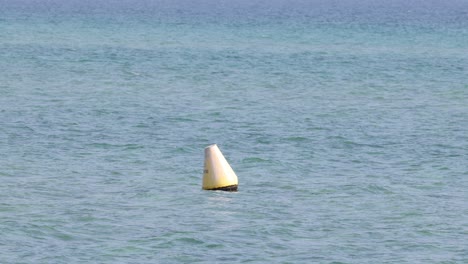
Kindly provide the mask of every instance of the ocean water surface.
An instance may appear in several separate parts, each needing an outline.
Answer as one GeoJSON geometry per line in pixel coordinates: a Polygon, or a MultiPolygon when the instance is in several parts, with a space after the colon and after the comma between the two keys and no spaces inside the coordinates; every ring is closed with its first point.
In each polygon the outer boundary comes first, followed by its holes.
{"type": "Polygon", "coordinates": [[[226,1],[222,0],[168,1],[68,1],[0,0],[0,263],[438,263],[468,263],[468,1],[444,1],[328,1],[322,0],[226,1]],[[239,193],[201,191],[204,147],[216,142],[239,177],[239,193]]]}

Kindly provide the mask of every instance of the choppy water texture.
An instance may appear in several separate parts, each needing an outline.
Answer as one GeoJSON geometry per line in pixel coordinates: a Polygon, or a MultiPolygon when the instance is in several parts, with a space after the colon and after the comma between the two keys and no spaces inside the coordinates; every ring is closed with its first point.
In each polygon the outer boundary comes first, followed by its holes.
{"type": "Polygon", "coordinates": [[[0,258],[2,263],[246,263],[468,263],[468,1],[280,1],[66,1],[0,0],[0,258]],[[239,177],[240,185],[238,193],[201,191],[204,146],[217,142],[239,177]]]}

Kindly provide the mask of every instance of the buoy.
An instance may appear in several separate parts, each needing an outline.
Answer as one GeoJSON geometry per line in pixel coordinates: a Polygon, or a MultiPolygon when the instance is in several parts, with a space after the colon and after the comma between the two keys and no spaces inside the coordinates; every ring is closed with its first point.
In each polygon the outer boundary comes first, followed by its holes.
{"type": "Polygon", "coordinates": [[[238,187],[238,179],[236,175],[216,144],[214,144],[205,148],[204,174],[203,177],[202,188],[205,190],[214,190],[233,191],[237,191],[238,187]]]}

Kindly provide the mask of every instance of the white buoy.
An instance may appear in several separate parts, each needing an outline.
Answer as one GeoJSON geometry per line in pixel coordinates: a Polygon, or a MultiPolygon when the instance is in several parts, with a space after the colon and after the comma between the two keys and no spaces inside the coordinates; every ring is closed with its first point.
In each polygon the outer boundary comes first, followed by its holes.
{"type": "Polygon", "coordinates": [[[214,190],[233,191],[237,191],[238,185],[238,179],[236,175],[216,144],[214,144],[205,148],[205,152],[204,171],[203,179],[202,188],[206,190],[214,190]]]}

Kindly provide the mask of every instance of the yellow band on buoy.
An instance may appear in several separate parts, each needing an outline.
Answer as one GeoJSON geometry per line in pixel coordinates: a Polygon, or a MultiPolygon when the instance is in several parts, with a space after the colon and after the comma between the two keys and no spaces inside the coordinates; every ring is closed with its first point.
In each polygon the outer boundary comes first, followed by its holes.
{"type": "Polygon", "coordinates": [[[204,172],[203,179],[202,188],[206,190],[218,190],[233,191],[237,191],[238,179],[236,175],[231,167],[228,163],[216,144],[214,144],[205,148],[205,153],[204,172]]]}

